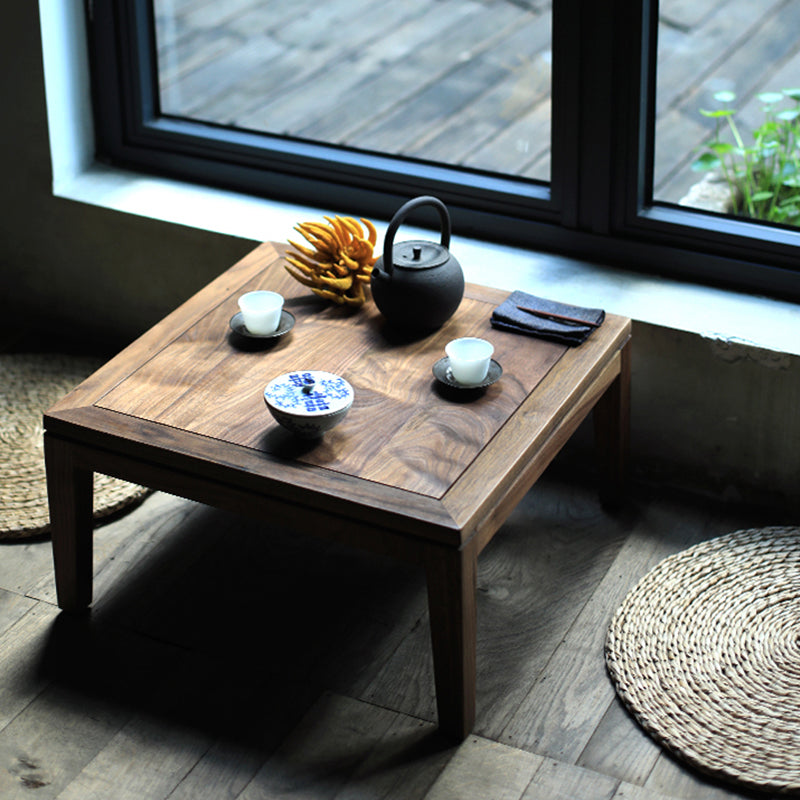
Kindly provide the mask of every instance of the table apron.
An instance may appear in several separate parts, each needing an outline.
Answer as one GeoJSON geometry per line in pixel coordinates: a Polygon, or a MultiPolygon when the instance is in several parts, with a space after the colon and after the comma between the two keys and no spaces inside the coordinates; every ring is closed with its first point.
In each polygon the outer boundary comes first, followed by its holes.
{"type": "Polygon", "coordinates": [[[61,442],[70,448],[75,465],[85,470],[104,474],[228,511],[263,520],[269,520],[271,524],[318,537],[356,546],[365,550],[423,566],[430,550],[459,550],[458,546],[435,541],[403,531],[398,531],[331,511],[298,504],[243,487],[161,466],[153,463],[82,444],[46,431],[45,438],[61,442]]]}

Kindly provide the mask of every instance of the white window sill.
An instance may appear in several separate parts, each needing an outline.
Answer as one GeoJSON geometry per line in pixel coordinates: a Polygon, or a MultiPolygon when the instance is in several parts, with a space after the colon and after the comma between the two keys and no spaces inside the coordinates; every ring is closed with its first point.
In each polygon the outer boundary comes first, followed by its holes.
{"type": "MultiPolygon", "coordinates": [[[[577,305],[597,307],[644,322],[725,341],[746,344],[769,350],[800,355],[800,308],[794,303],[717,289],[585,263],[574,259],[453,236],[450,249],[462,265],[467,280],[509,290],[519,289],[577,305]]],[[[137,215],[253,240],[285,241],[297,222],[340,212],[336,209],[317,209],[270,201],[167,179],[151,177],[95,164],[53,187],[57,196],[137,215]]],[[[430,238],[432,233],[404,227],[406,238],[430,238]]],[[[382,239],[387,224],[374,220],[382,239]]]]}
{"type": "MultiPolygon", "coordinates": [[[[95,164],[85,20],[82,0],[39,0],[55,195],[85,203],[257,241],[285,241],[296,222],[340,212],[336,209],[313,209],[259,199],[165,179],[154,178],[95,164]]],[[[518,289],[580,305],[602,308],[640,321],[730,342],[741,342],[774,351],[800,355],[800,310],[796,304],[711,288],[589,264],[573,259],[454,237],[450,245],[468,280],[505,289],[518,289]]],[[[377,225],[382,238],[386,223],[377,225]]],[[[428,239],[431,233],[419,232],[428,239]]]]}

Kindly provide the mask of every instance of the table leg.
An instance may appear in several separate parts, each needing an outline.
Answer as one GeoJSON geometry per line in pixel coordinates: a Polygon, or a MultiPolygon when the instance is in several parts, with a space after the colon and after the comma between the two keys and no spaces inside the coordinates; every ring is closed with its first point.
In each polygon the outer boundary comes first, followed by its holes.
{"type": "Polygon", "coordinates": [[[426,563],[427,589],[431,631],[439,728],[442,732],[462,741],[472,730],[475,718],[476,672],[476,630],[477,550],[472,544],[461,550],[431,548],[426,563]]]}
{"type": "Polygon", "coordinates": [[[58,604],[60,608],[69,611],[84,610],[92,601],[92,585],[93,471],[76,463],[73,450],[69,443],[45,433],[44,438],[45,458],[53,553],[58,604]]]}
{"type": "Polygon", "coordinates": [[[629,341],[620,352],[620,373],[596,404],[593,413],[595,440],[598,460],[600,500],[603,506],[609,509],[618,509],[624,501],[627,480],[630,426],[630,409],[631,345],[629,341]]]}

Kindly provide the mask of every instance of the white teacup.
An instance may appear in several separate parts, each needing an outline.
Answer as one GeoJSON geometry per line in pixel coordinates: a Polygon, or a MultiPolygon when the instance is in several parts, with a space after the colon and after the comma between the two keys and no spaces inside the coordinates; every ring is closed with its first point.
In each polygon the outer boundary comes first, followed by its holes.
{"type": "Polygon", "coordinates": [[[284,300],[282,296],[276,292],[264,290],[259,290],[246,293],[238,298],[238,303],[243,317],[244,325],[250,333],[257,335],[263,335],[275,332],[279,325],[284,300]]]}
{"type": "Polygon", "coordinates": [[[450,371],[454,380],[464,386],[477,385],[486,378],[494,348],[490,342],[479,338],[465,337],[450,341],[444,349],[449,359],[450,371]]]}

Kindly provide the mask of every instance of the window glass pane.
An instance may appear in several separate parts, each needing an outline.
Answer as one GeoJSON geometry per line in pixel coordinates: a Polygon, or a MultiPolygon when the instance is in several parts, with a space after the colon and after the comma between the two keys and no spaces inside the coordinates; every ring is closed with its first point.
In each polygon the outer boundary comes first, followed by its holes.
{"type": "Polygon", "coordinates": [[[795,117],[800,91],[800,3],[780,0],[660,0],[654,187],[654,199],[719,212],[789,224],[800,224],[800,156],[794,133],[800,129],[800,118],[795,117]]]}
{"type": "Polygon", "coordinates": [[[551,21],[549,0],[319,0],[154,0],[161,111],[165,114],[245,129],[533,179],[549,181],[551,21]]]}

